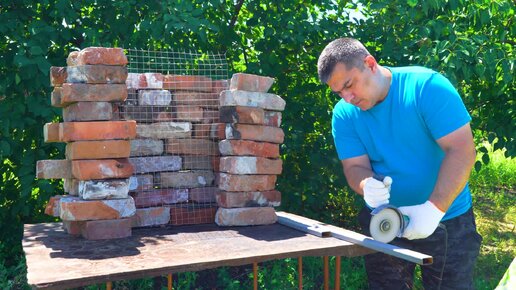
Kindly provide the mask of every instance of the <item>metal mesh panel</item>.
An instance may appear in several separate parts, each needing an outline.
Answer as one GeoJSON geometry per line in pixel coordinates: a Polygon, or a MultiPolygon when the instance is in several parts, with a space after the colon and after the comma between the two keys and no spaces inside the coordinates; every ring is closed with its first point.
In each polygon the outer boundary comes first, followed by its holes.
{"type": "Polygon", "coordinates": [[[119,119],[137,121],[137,138],[131,141],[131,160],[136,173],[131,179],[130,189],[140,216],[141,226],[161,225],[166,218],[166,211],[170,212],[170,223],[175,225],[205,223],[212,222],[216,210],[215,195],[217,188],[215,177],[219,161],[218,141],[213,133],[215,126],[219,121],[219,93],[228,88],[228,65],[224,54],[126,49],[129,75],[127,79],[128,98],[118,109],[119,119]]]}

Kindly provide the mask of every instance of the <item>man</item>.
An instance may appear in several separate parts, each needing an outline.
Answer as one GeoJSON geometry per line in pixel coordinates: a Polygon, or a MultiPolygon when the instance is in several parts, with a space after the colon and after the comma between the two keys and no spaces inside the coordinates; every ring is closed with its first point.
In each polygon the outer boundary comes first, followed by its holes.
{"type": "MultiPolygon", "coordinates": [[[[469,123],[471,119],[460,97],[449,81],[439,73],[422,67],[386,67],[379,65],[375,59],[359,41],[351,38],[342,38],[333,41],[326,46],[318,59],[318,72],[320,80],[342,98],[335,106],[333,111],[332,128],[336,149],[349,185],[354,191],[363,196],[367,206],[360,212],[359,219],[364,233],[368,235],[371,209],[388,203],[399,208],[411,220],[402,237],[396,239],[391,243],[434,256],[434,264],[421,267],[424,289],[471,289],[473,268],[479,252],[481,237],[477,232],[473,214],[471,196],[467,181],[475,159],[475,148],[469,123]],[[379,176],[391,176],[392,184],[379,180],[379,176]]],[[[366,267],[370,289],[411,289],[413,285],[414,264],[380,253],[365,256],[366,267]]]]}

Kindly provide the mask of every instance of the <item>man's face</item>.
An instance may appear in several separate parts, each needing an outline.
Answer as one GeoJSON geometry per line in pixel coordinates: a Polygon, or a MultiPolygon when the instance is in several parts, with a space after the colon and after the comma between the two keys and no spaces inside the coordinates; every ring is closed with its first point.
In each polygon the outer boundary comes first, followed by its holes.
{"type": "Polygon", "coordinates": [[[362,70],[356,67],[351,69],[347,69],[346,65],[342,63],[338,63],[335,67],[328,82],[327,83],[333,92],[337,94],[347,102],[359,108],[364,111],[370,109],[379,102],[378,98],[375,92],[374,82],[372,76],[373,76],[371,68],[366,65],[362,70]]]}

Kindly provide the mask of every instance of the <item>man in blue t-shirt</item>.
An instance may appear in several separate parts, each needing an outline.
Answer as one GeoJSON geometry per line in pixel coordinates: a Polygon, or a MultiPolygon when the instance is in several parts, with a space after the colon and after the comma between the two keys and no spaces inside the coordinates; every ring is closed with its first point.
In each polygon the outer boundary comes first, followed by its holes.
{"type": "MultiPolygon", "coordinates": [[[[395,206],[411,220],[401,239],[397,238],[391,243],[434,256],[434,261],[432,265],[422,267],[424,289],[469,289],[473,287],[472,280],[473,267],[479,252],[481,237],[477,232],[472,209],[471,195],[467,181],[475,159],[475,148],[469,123],[471,119],[458,93],[447,79],[437,72],[421,67],[385,67],[378,64],[375,59],[359,41],[351,38],[342,38],[333,41],[326,46],[318,60],[319,79],[342,98],[333,108],[332,131],[338,155],[350,187],[365,199],[366,205],[358,217],[364,232],[369,235],[370,210],[387,203],[395,206]]],[[[370,289],[411,289],[413,285],[414,264],[380,253],[365,256],[370,289]]]]}

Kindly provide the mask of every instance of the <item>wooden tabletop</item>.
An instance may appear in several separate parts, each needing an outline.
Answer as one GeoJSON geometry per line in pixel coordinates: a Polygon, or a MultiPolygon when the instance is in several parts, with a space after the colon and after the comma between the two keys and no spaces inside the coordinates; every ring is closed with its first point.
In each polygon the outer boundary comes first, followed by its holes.
{"type": "Polygon", "coordinates": [[[303,256],[357,256],[371,253],[371,250],[331,237],[322,238],[310,235],[279,224],[248,227],[219,227],[215,224],[133,229],[131,237],[121,239],[92,241],[68,235],[62,230],[61,223],[25,224],[24,231],[23,248],[25,253],[28,271],[28,283],[35,289],[64,289],[118,280],[160,276],[178,272],[195,271],[225,266],[236,266],[277,259],[291,258],[303,256]]]}

